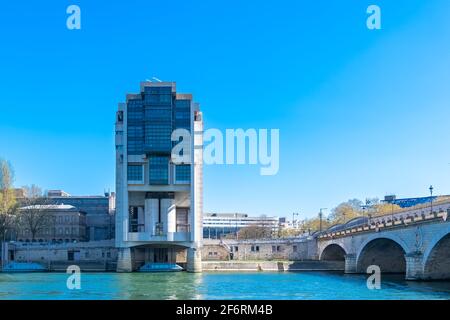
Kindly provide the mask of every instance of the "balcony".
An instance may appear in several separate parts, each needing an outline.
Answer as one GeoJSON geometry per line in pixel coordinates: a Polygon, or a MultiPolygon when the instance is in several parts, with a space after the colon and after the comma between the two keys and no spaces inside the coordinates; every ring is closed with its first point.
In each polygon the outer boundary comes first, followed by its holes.
{"type": "Polygon", "coordinates": [[[149,233],[143,232],[128,232],[128,241],[139,242],[185,242],[190,241],[190,232],[168,232],[167,234],[153,235],[149,233]]]}

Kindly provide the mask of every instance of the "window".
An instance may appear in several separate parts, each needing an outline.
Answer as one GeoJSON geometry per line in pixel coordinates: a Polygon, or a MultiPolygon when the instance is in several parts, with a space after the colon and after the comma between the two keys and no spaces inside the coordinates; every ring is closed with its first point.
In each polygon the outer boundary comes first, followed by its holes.
{"type": "Polygon", "coordinates": [[[165,121],[171,120],[172,116],[172,111],[170,107],[147,107],[145,110],[145,120],[155,121],[156,120],[167,120],[165,121]]]}
{"type": "Polygon", "coordinates": [[[128,137],[131,138],[142,138],[144,134],[143,126],[133,125],[129,125],[128,128],[128,137]]]}
{"type": "Polygon", "coordinates": [[[293,252],[297,252],[297,247],[295,244],[293,247],[293,252]]]}
{"type": "Polygon", "coordinates": [[[141,165],[128,165],[127,171],[127,175],[128,181],[142,182],[143,180],[143,166],[141,165]]]}
{"type": "Polygon", "coordinates": [[[128,115],[128,119],[131,120],[141,120],[143,118],[143,114],[141,110],[129,110],[128,115]]]}
{"type": "Polygon", "coordinates": [[[149,160],[149,178],[150,184],[161,185],[163,185],[168,184],[168,169],[169,159],[168,157],[160,156],[152,156],[149,160]]]}
{"type": "Polygon", "coordinates": [[[172,142],[171,139],[172,130],[172,126],[171,121],[167,123],[154,123],[146,124],[145,129],[145,149],[148,151],[171,151],[172,142]]]}
{"type": "Polygon", "coordinates": [[[143,139],[128,138],[128,154],[143,154],[144,152],[144,147],[143,149],[144,143],[143,139]]]}
{"type": "Polygon", "coordinates": [[[176,181],[179,182],[190,182],[190,178],[191,170],[190,165],[177,165],[176,168],[176,181]]]}
{"type": "Polygon", "coordinates": [[[251,246],[251,251],[254,252],[259,252],[259,246],[251,246]]]}
{"type": "Polygon", "coordinates": [[[175,119],[178,120],[190,120],[190,114],[189,110],[185,111],[184,110],[182,111],[177,111],[175,115],[175,119]]]}

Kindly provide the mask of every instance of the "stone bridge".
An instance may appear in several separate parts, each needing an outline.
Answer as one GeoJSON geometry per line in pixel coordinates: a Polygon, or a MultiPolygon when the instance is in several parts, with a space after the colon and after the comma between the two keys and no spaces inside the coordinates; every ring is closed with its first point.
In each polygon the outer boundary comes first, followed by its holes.
{"type": "Polygon", "coordinates": [[[447,219],[448,211],[442,211],[425,214],[417,214],[413,216],[392,217],[356,225],[337,230],[330,229],[318,236],[318,256],[320,260],[339,261],[345,261],[345,273],[366,273],[368,265],[378,265],[383,273],[404,273],[407,280],[450,280],[450,223],[447,219]]]}

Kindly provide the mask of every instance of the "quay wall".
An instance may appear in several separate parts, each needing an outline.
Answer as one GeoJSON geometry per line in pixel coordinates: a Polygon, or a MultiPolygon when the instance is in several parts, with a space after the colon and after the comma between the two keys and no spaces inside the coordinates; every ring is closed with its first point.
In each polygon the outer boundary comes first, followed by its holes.
{"type": "Polygon", "coordinates": [[[311,260],[313,261],[204,261],[202,264],[203,271],[207,272],[211,272],[215,271],[220,272],[247,272],[264,271],[268,272],[301,271],[344,271],[344,261],[317,261],[311,260]]]}

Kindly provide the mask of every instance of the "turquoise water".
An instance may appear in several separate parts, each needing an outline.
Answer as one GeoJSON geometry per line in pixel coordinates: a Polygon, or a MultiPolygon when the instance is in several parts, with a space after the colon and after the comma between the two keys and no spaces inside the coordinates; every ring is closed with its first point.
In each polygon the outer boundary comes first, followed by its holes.
{"type": "Polygon", "coordinates": [[[66,282],[69,275],[60,273],[0,274],[0,299],[450,299],[450,282],[407,282],[402,280],[402,276],[383,276],[381,290],[369,290],[366,285],[366,277],[362,275],[349,275],[315,272],[293,273],[214,273],[192,274],[184,272],[178,273],[136,273],[128,274],[106,273],[86,273],[81,275],[81,290],[67,290],[66,282]]]}

